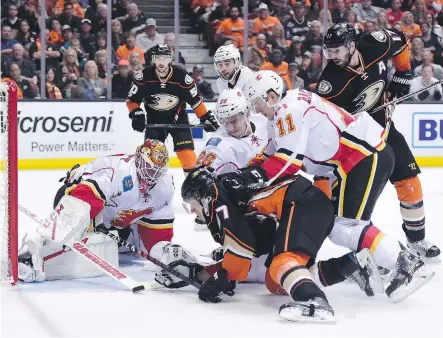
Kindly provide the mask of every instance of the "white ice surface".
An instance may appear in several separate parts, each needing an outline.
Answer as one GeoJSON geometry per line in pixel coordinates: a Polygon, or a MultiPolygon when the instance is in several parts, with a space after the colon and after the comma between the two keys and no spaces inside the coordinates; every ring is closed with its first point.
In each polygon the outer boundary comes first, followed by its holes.
{"type": "MultiPolygon", "coordinates": [[[[324,289],[335,311],[338,323],[334,325],[297,324],[283,321],[278,316],[278,309],[281,304],[290,301],[289,297],[269,295],[263,284],[238,285],[235,296],[231,298],[226,296],[221,304],[207,304],[199,301],[195,289],[189,287],[179,290],[148,291],[141,294],[134,294],[124,290],[109,277],[103,277],[79,280],[46,282],[4,288],[1,297],[1,337],[38,337],[42,336],[85,337],[276,337],[328,337],[360,337],[443,337],[442,313],[441,313],[443,270],[441,265],[432,265],[438,274],[425,287],[402,303],[392,304],[386,296],[366,297],[355,285],[347,283],[324,289]]],[[[44,218],[51,210],[53,197],[59,186],[58,179],[65,174],[61,171],[22,171],[19,176],[19,202],[44,218]]],[[[423,169],[421,177],[425,198],[427,237],[442,248],[443,184],[443,169],[429,169],[423,169]]],[[[179,197],[179,188],[184,175],[180,170],[174,169],[177,190],[174,203],[176,215],[174,240],[199,253],[206,253],[216,246],[211,239],[209,233],[196,233],[193,229],[193,217],[183,211],[179,197]]],[[[394,236],[403,241],[404,235],[401,229],[401,219],[395,191],[390,184],[382,194],[373,218],[374,223],[386,233],[394,236]]],[[[121,267],[136,280],[152,280],[152,272],[141,271],[139,264],[121,267]]],[[[347,251],[327,241],[320,252],[319,258],[335,257],[347,251]]],[[[35,225],[26,216],[20,215],[20,235],[35,225]]]]}

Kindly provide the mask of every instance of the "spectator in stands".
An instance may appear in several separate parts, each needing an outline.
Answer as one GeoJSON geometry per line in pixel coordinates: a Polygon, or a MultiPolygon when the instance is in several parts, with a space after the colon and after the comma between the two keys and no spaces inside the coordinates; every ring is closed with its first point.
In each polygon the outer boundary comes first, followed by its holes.
{"type": "Polygon", "coordinates": [[[130,69],[129,60],[119,60],[117,68],[117,74],[114,74],[112,78],[112,99],[126,99],[131,85],[133,80],[133,74],[130,69]]]}
{"type": "Polygon", "coordinates": [[[193,69],[192,76],[197,86],[198,91],[199,91],[205,100],[211,100],[213,99],[215,95],[212,88],[211,84],[205,80],[204,81],[203,75],[204,77],[204,69],[202,65],[197,65],[193,67],[193,69]]]}
{"type": "Polygon", "coordinates": [[[96,63],[92,60],[89,60],[85,66],[84,73],[83,77],[79,78],[78,83],[78,94],[80,98],[85,99],[94,99],[105,98],[106,94],[106,85],[103,79],[98,76],[98,71],[96,63]]]}
{"type": "Polygon", "coordinates": [[[424,18],[427,12],[425,0],[416,0],[411,10],[412,13],[414,17],[414,22],[418,22],[417,23],[424,21],[424,18]]]}
{"type": "Polygon", "coordinates": [[[124,20],[127,14],[127,7],[129,3],[129,0],[117,0],[117,1],[112,7],[112,19],[115,19],[124,20]]]}
{"type": "Polygon", "coordinates": [[[277,49],[277,50],[272,51],[272,52],[269,56],[269,62],[265,62],[260,68],[260,70],[271,70],[280,75],[282,78],[286,83],[288,89],[291,89],[291,83],[289,79],[289,67],[287,62],[283,61],[283,55],[281,51],[277,49]]]}
{"type": "Polygon", "coordinates": [[[56,69],[52,68],[48,68],[50,69],[47,69],[46,78],[46,93],[45,97],[48,99],[61,99],[63,98],[60,90],[56,84],[56,69]]]}
{"type": "MultiPolygon", "coordinates": [[[[429,86],[435,83],[439,80],[433,76],[433,69],[431,65],[427,65],[423,67],[423,72],[420,77],[415,77],[411,82],[410,93],[412,93],[429,86]]],[[[426,102],[440,102],[442,98],[442,85],[438,85],[412,97],[413,101],[426,102]]]]}
{"type": "Polygon", "coordinates": [[[433,70],[433,76],[438,80],[442,80],[443,78],[443,67],[434,63],[433,62],[433,55],[431,51],[424,49],[422,52],[422,59],[423,63],[415,68],[414,71],[414,76],[417,76],[416,77],[421,75],[424,67],[427,66],[431,66],[433,70]]]}
{"type": "Polygon", "coordinates": [[[30,28],[29,24],[26,20],[22,20],[20,25],[20,29],[16,37],[16,40],[25,47],[26,50],[29,50],[31,43],[35,42],[37,37],[36,33],[31,31],[30,28]]]}
{"type": "Polygon", "coordinates": [[[296,2],[294,6],[294,17],[289,20],[285,26],[286,39],[291,41],[293,36],[306,36],[309,30],[308,22],[305,16],[305,9],[302,3],[296,2]]]}
{"type": "MultiPolygon", "coordinates": [[[[313,20],[322,20],[321,13],[320,4],[318,0],[312,0],[309,8],[307,9],[306,16],[305,16],[307,21],[309,22],[313,20]]],[[[302,4],[306,3],[304,2],[306,1],[301,1],[302,4]]]]}
{"type": "Polygon", "coordinates": [[[84,11],[82,7],[80,5],[77,0],[57,0],[54,7],[52,9],[49,3],[54,1],[52,0],[48,0],[50,1],[46,1],[46,8],[49,15],[57,15],[61,14],[63,10],[66,3],[71,3],[73,7],[73,14],[81,19],[84,17],[84,11]]]}
{"type": "Polygon", "coordinates": [[[211,22],[216,25],[218,21],[223,20],[229,18],[231,9],[230,4],[230,0],[221,0],[221,1],[220,5],[215,8],[210,14],[209,18],[209,22],[211,22]]]}
{"type": "Polygon", "coordinates": [[[164,37],[164,43],[170,46],[171,49],[173,53],[173,60],[177,65],[177,63],[183,65],[184,67],[186,63],[180,51],[179,52],[179,58],[178,62],[175,62],[174,58],[175,56],[175,51],[174,53],[175,45],[175,34],[171,32],[167,33],[166,33],[164,37]]]}
{"type": "Polygon", "coordinates": [[[58,22],[59,21],[62,27],[67,25],[74,29],[80,30],[81,22],[81,18],[77,16],[74,15],[74,11],[73,4],[69,2],[66,2],[63,7],[63,13],[58,16],[57,17],[58,22]]]}
{"type": "Polygon", "coordinates": [[[12,48],[15,44],[19,43],[18,41],[12,38],[12,30],[10,26],[5,25],[1,27],[1,49],[0,53],[3,59],[4,58],[9,58],[12,52],[12,48]]]}
{"type": "Polygon", "coordinates": [[[289,3],[289,0],[277,0],[273,1],[274,6],[274,10],[273,15],[279,19],[281,24],[284,25],[293,17],[294,13],[289,3]]]}
{"type": "Polygon", "coordinates": [[[14,38],[16,37],[18,32],[20,28],[21,19],[19,19],[18,14],[18,8],[15,4],[10,4],[8,7],[8,13],[7,17],[6,17],[1,20],[1,26],[9,26],[11,29],[11,37],[14,38]]]}
{"type": "Polygon", "coordinates": [[[62,86],[61,90],[64,97],[69,99],[76,97],[77,91],[77,86],[78,80],[80,76],[80,71],[79,64],[76,51],[70,47],[63,56],[62,67],[62,86]]]}
{"type": "MultiPolygon", "coordinates": [[[[47,68],[58,68],[59,60],[61,54],[60,52],[60,48],[57,44],[53,44],[49,42],[49,30],[46,29],[45,35],[46,41],[46,49],[45,53],[46,65],[47,68]]],[[[31,58],[35,61],[36,65],[36,70],[40,72],[40,61],[42,56],[41,53],[41,48],[40,39],[38,38],[35,42],[30,45],[29,50],[29,54],[31,58]]]]}
{"type": "Polygon", "coordinates": [[[87,58],[85,54],[85,52],[81,46],[80,40],[76,38],[74,38],[70,41],[69,46],[69,47],[74,49],[77,53],[79,64],[80,67],[82,70],[87,60],[87,58]]]}
{"type": "Polygon", "coordinates": [[[304,36],[300,37],[300,36],[295,35],[292,39],[290,48],[289,49],[286,55],[285,59],[288,64],[292,63],[296,63],[300,65],[302,62],[303,48],[303,44],[305,40],[306,40],[304,36]]]}
{"type": "Polygon", "coordinates": [[[236,7],[232,7],[230,13],[230,17],[222,21],[216,32],[216,39],[219,44],[223,44],[227,41],[231,41],[235,44],[237,48],[241,48],[243,45],[243,39],[244,23],[243,19],[239,18],[240,10],[236,7]]]}
{"type": "Polygon", "coordinates": [[[414,37],[411,41],[411,67],[413,71],[416,67],[417,67],[423,63],[422,57],[422,53],[424,49],[424,43],[421,37],[414,37]]]}
{"type": "Polygon", "coordinates": [[[321,24],[319,21],[315,20],[311,22],[311,24],[310,29],[305,42],[304,43],[305,50],[308,51],[319,54],[322,54],[323,38],[321,34],[321,24]]]}
{"type": "Polygon", "coordinates": [[[383,9],[388,10],[390,7],[391,9],[391,4],[392,0],[373,0],[372,2],[374,6],[379,7],[383,9]]]}
{"type": "MultiPolygon", "coordinates": [[[[20,44],[15,44],[12,48],[12,52],[10,61],[6,62],[5,66],[5,70],[8,70],[11,63],[17,64],[20,68],[20,72],[22,77],[32,83],[37,84],[37,80],[35,63],[31,61],[24,58],[24,51],[25,53],[24,47],[20,44]]],[[[7,74],[11,77],[11,74],[7,74]]]]}
{"type": "Polygon", "coordinates": [[[392,4],[391,9],[387,11],[387,22],[391,27],[394,23],[399,22],[402,20],[404,12],[401,9],[401,0],[392,0],[392,4]]]}
{"type": "MultiPolygon", "coordinates": [[[[123,30],[121,22],[117,19],[113,19],[111,23],[112,35],[112,46],[115,50],[119,48],[124,42],[124,37],[123,30]]],[[[137,37],[136,39],[136,45],[137,43],[137,37]]]]}
{"type": "Polygon", "coordinates": [[[371,20],[366,20],[363,26],[364,26],[363,31],[363,33],[371,33],[371,32],[375,31],[375,27],[374,22],[370,21],[371,20]]]}
{"type": "Polygon", "coordinates": [[[107,5],[102,3],[97,6],[97,13],[95,17],[91,20],[93,24],[92,28],[92,32],[95,34],[102,31],[106,32],[107,22],[107,5]]]}
{"type": "Polygon", "coordinates": [[[441,54],[442,48],[442,39],[432,32],[430,25],[426,22],[422,22],[420,25],[421,33],[422,31],[421,37],[424,43],[424,48],[429,50],[433,53],[438,55],[441,54]]]}
{"type": "Polygon", "coordinates": [[[30,0],[20,7],[18,13],[18,17],[22,19],[27,21],[30,27],[30,31],[39,34],[40,32],[39,22],[38,20],[39,16],[36,13],[36,7],[37,9],[36,3],[38,3],[38,0],[30,0]]]}
{"type": "Polygon", "coordinates": [[[278,49],[282,51],[283,55],[285,55],[290,45],[290,40],[286,40],[285,37],[283,26],[280,24],[276,25],[275,25],[272,31],[272,34],[270,38],[270,42],[272,45],[273,50],[278,49]]]}
{"type": "Polygon", "coordinates": [[[144,53],[142,49],[134,43],[136,38],[134,34],[129,32],[130,33],[126,33],[125,40],[125,44],[121,46],[116,50],[115,54],[117,61],[121,60],[122,59],[128,59],[129,54],[133,52],[135,52],[139,54],[140,60],[143,66],[145,64],[144,53]]]}
{"type": "Polygon", "coordinates": [[[37,90],[36,86],[31,84],[31,82],[24,78],[21,74],[20,66],[16,63],[12,62],[9,66],[9,68],[8,73],[10,77],[17,85],[20,89],[23,95],[23,98],[28,99],[32,99],[36,97],[37,90]]]}
{"type": "Polygon", "coordinates": [[[150,49],[158,44],[164,44],[164,36],[157,32],[157,27],[156,20],[152,18],[147,18],[143,33],[137,35],[135,42],[137,46],[141,48],[143,52],[147,52],[150,49]]]}
{"type": "Polygon", "coordinates": [[[143,13],[139,12],[139,10],[137,4],[133,3],[127,5],[127,16],[123,21],[122,25],[123,29],[123,32],[127,32],[131,31],[132,33],[136,33],[137,30],[142,29],[146,21],[146,19],[143,13]]]}
{"type": "Polygon", "coordinates": [[[402,26],[401,22],[396,22],[398,23],[393,23],[395,24],[391,27],[394,29],[400,31],[402,31],[402,26]]]}
{"type": "Polygon", "coordinates": [[[299,69],[299,65],[296,63],[290,63],[289,66],[289,77],[290,85],[292,89],[305,89],[304,85],[304,81],[299,76],[298,78],[299,69]]]}
{"type": "Polygon", "coordinates": [[[368,20],[375,22],[377,19],[378,13],[380,12],[381,8],[374,6],[372,6],[372,1],[370,0],[362,0],[361,3],[353,3],[352,7],[351,8],[357,15],[357,21],[362,24],[363,24],[368,20]]]}
{"type": "Polygon", "coordinates": [[[409,40],[416,36],[420,36],[421,34],[420,26],[413,21],[413,16],[411,12],[408,11],[403,13],[405,14],[403,15],[401,29],[405,34],[408,40],[409,40]]]}
{"type": "MultiPolygon", "coordinates": [[[[97,11],[97,6],[102,3],[103,3],[103,0],[91,0],[89,1],[89,5],[86,9],[84,16],[84,18],[90,19],[91,21],[95,18],[97,11]]],[[[114,14],[112,11],[112,15],[114,18],[114,14]]],[[[111,8],[114,9],[114,8],[115,7],[111,8]]],[[[114,4],[114,1],[113,2],[114,4]]]]}
{"type": "MultiPolygon", "coordinates": [[[[55,19],[53,21],[52,19],[50,34],[50,40],[48,40],[52,43],[60,43],[64,42],[64,40],[62,34],[62,27],[59,21],[55,19]]],[[[64,26],[67,27],[68,27],[68,25],[64,26]]]]}
{"type": "Polygon", "coordinates": [[[423,21],[428,23],[432,28],[432,32],[443,39],[443,31],[441,26],[436,22],[435,17],[433,14],[428,12],[428,13],[425,14],[423,21]]]}
{"type": "Polygon", "coordinates": [[[128,60],[130,65],[131,71],[135,73],[143,69],[143,65],[141,61],[139,53],[135,52],[131,52],[128,57],[128,60]]]}
{"type": "Polygon", "coordinates": [[[95,37],[91,32],[92,28],[92,23],[90,19],[86,18],[85,18],[81,20],[80,42],[81,46],[85,53],[86,58],[88,59],[92,58],[94,53],[95,37]]]}
{"type": "Polygon", "coordinates": [[[278,25],[282,25],[281,24],[280,20],[276,17],[269,14],[268,4],[267,6],[264,2],[259,5],[259,16],[253,20],[255,24],[254,27],[254,33],[258,33],[260,32],[267,33],[272,36],[272,31],[274,27],[274,26],[278,25]]]}
{"type": "Polygon", "coordinates": [[[267,52],[266,48],[267,44],[267,39],[265,33],[259,33],[256,37],[255,42],[252,46],[248,48],[248,65],[247,65],[250,69],[254,71],[258,71],[263,64],[267,61],[267,52]]]}
{"type": "MultiPolygon", "coordinates": [[[[328,8],[327,10],[326,16],[327,18],[327,23],[325,27],[324,28],[326,32],[333,24],[331,13],[328,8]]],[[[320,10],[319,19],[317,20],[321,21],[319,20],[323,21],[324,15],[324,10],[322,9],[320,10]]]]}
{"type": "Polygon", "coordinates": [[[375,23],[375,29],[378,30],[387,29],[391,28],[391,26],[387,21],[387,15],[385,11],[383,10],[381,10],[377,18],[377,20],[375,23]]]}
{"type": "Polygon", "coordinates": [[[334,3],[334,8],[331,9],[331,15],[333,23],[343,23],[347,21],[348,11],[349,11],[346,7],[345,1],[343,0],[335,0],[334,3]]]}
{"type": "Polygon", "coordinates": [[[363,28],[361,24],[357,21],[357,15],[353,10],[349,10],[347,20],[348,24],[349,23],[353,26],[356,31],[356,34],[360,34],[363,30],[363,28]]]}
{"type": "Polygon", "coordinates": [[[107,52],[104,50],[100,50],[96,52],[95,57],[95,62],[97,66],[98,72],[98,76],[106,81],[107,69],[107,52]]]}

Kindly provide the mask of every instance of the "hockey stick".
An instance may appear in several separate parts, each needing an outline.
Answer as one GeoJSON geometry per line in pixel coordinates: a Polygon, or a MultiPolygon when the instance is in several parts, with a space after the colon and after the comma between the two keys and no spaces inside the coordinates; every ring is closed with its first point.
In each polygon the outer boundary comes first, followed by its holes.
{"type": "Polygon", "coordinates": [[[200,284],[186,276],[176,271],[167,265],[158,260],[154,258],[148,254],[138,249],[133,245],[129,243],[123,239],[115,235],[108,230],[104,225],[101,224],[95,227],[95,231],[102,233],[108,236],[121,245],[124,246],[134,253],[144,258],[165,270],[169,273],[173,275],[200,290],[200,284]]]}
{"type": "MultiPolygon", "coordinates": [[[[94,265],[106,274],[114,279],[121,284],[135,293],[136,292],[144,290],[145,286],[141,283],[134,280],[109,263],[93,252],[82,243],[76,240],[70,248],[77,254],[83,257],[94,265]]],[[[39,224],[42,225],[46,222],[41,219],[36,215],[26,208],[19,204],[19,210],[39,224]]]]}
{"type": "Polygon", "coordinates": [[[198,128],[203,128],[203,125],[185,124],[148,124],[147,123],[146,128],[158,128],[177,129],[198,128]]]}

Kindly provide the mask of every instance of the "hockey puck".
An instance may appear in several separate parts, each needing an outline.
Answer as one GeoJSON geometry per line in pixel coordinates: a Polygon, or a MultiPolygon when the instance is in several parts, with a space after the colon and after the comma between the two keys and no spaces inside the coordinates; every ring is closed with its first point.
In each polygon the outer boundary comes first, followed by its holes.
{"type": "Polygon", "coordinates": [[[140,285],[138,286],[137,286],[132,289],[133,293],[140,292],[138,291],[143,291],[145,289],[144,285],[140,285]]]}

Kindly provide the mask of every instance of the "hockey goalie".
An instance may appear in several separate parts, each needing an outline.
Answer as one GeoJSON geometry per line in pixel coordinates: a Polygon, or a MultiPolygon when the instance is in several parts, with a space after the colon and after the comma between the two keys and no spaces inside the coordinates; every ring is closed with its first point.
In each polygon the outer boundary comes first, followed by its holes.
{"type": "Polygon", "coordinates": [[[135,154],[127,155],[122,154],[101,157],[83,166],[78,165],[71,169],[63,180],[64,184],[57,193],[54,203],[54,210],[43,224],[25,236],[22,247],[19,252],[19,279],[24,282],[38,282],[52,279],[81,278],[99,275],[96,268],[92,273],[89,262],[77,258],[69,249],[76,241],[81,241],[95,244],[97,253],[112,264],[118,259],[117,244],[100,234],[91,233],[95,225],[104,224],[107,228],[124,229],[131,227],[141,240],[141,248],[159,259],[169,245],[173,234],[174,215],[172,205],[174,187],[172,175],[167,174],[168,154],[166,146],[160,141],[147,139],[142,146],[137,147],[135,154]]]}

